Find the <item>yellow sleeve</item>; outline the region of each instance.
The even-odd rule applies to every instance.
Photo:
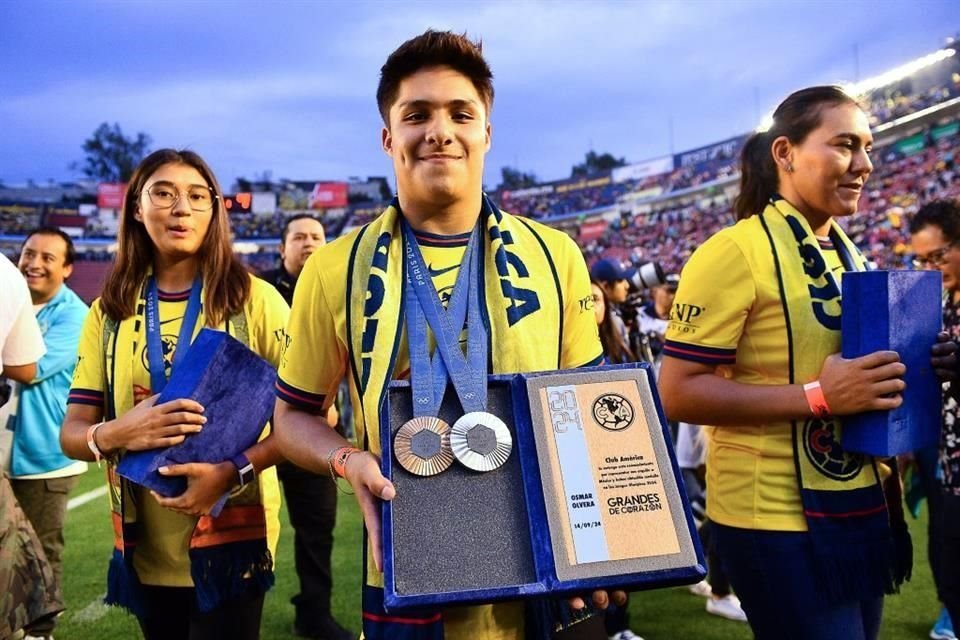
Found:
[[[346,369],[347,348],[336,331],[337,316],[320,270],[325,252],[321,249],[311,256],[298,280],[294,295],[294,302],[286,333],[286,343],[278,373],[277,396],[290,404],[310,413],[318,414],[326,409],[335,398],[338,387]],[[339,295],[333,298],[341,307],[346,304],[344,290],[340,288]]]
[[[682,272],[673,308],[670,314],[663,353],[676,358],[714,365],[733,365],[736,361],[736,349],[745,326],[747,316],[756,298],[756,288],[750,267],[739,246],[727,233],[721,232],[712,237],[694,252]]]
[[[568,235],[564,234],[559,240],[561,244],[558,254],[562,260],[557,266],[562,283],[562,290],[564,299],[563,320],[563,333],[561,341],[561,369],[567,369],[601,364],[603,357],[603,351],[599,336],[598,327],[592,305],[587,303],[592,299],[592,293],[589,274],[580,249]]]
[[[251,299],[249,305],[249,319],[251,334],[251,345],[259,355],[278,368],[280,364],[286,337],[286,327],[291,313],[287,304],[275,287],[252,275]]]
[[[78,357],[71,387],[67,400],[68,404],[82,404],[103,407],[107,376],[105,366],[105,357],[102,333],[104,317],[99,298],[92,305],[86,316],[81,332],[78,348]]]

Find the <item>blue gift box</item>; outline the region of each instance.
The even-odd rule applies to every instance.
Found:
[[[428,477],[415,476],[398,465],[393,454],[393,435],[412,415],[409,382],[396,380],[390,386],[381,420],[382,471],[398,488],[395,499],[383,503],[382,517],[385,606],[388,610],[485,603],[548,594],[579,594],[600,588],[644,589],[694,583],[706,575],[703,555],[651,370],[647,363],[556,372],[489,376],[487,409],[504,420],[513,437],[514,450],[502,467],[487,473],[472,472],[456,462],[442,473]],[[651,392],[644,408],[667,491],[672,529],[676,534],[681,552],[651,558],[570,564],[554,542],[562,537],[555,512],[548,512],[548,505],[556,506],[556,495],[549,487],[549,463],[544,461],[544,433],[537,434],[531,411],[531,394],[558,376],[573,384],[578,380],[612,375],[623,380],[638,380]],[[460,404],[449,387],[438,416],[452,425],[460,415]]]
[[[883,457],[887,457],[937,445],[941,426],[941,386],[931,365],[931,348],[942,325],[942,274],[938,271],[870,271],[845,273],[842,278],[842,354],[844,358],[855,358],[880,350],[895,350],[906,367],[905,388],[902,406],[890,411],[874,411],[843,417],[842,443],[845,449]]]
[[[157,469],[162,466],[195,462],[220,463],[244,451],[255,443],[272,414],[275,400],[274,391],[276,369],[239,341],[222,331],[205,328],[200,331],[183,360],[177,367],[157,400],[158,404],[177,399],[190,398],[202,404],[207,421],[200,432],[189,436],[182,442],[171,447],[129,452],[124,455],[117,468],[119,474],[129,480],[155,491],[163,497],[178,496],[186,490],[186,479],[182,476],[162,476]],[[224,495],[211,512],[211,516],[218,516],[226,500]]]

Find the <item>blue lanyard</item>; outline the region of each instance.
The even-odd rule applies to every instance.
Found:
[[[487,390],[486,384],[487,336],[480,315],[480,294],[479,277],[482,252],[479,247],[481,233],[479,224],[475,227],[467,247],[447,309],[443,308],[412,230],[404,219],[401,223],[405,239],[405,254],[407,266],[405,305],[411,368],[411,384],[414,416],[438,416],[449,375],[464,412],[482,411],[486,408]],[[433,332],[437,344],[435,353],[431,361],[427,341],[427,325]],[[467,355],[460,349],[459,338],[465,319],[467,327]]]
[[[160,328],[158,290],[155,277],[151,277],[148,283],[145,313],[146,317],[147,351],[152,394],[162,393],[167,383],[163,353],[163,346]],[[184,359],[191,343],[194,329],[202,307],[201,298],[202,278],[198,275],[192,286],[185,314],[183,318],[173,359],[171,371]]]

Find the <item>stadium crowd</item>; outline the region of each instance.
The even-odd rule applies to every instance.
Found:
[[[924,202],[960,196],[960,174],[957,170],[956,159],[960,150],[960,135],[954,134],[934,142],[921,152],[906,156],[890,148],[874,151],[876,167],[861,201],[858,215],[841,222],[856,243],[880,269],[909,267],[910,247],[907,220]],[[734,222],[731,196],[717,195],[707,207],[694,204],[656,210],[635,216],[626,213],[601,238],[584,244],[584,253],[590,258],[612,257],[636,264],[647,261],[658,261],[667,272],[678,273],[693,251],[714,233]]]

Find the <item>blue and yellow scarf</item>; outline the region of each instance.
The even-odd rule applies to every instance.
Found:
[[[793,453],[804,514],[813,543],[822,595],[830,601],[870,598],[895,591],[910,572],[909,536],[899,522],[891,522],[875,460],[871,457],[844,451],[841,445],[842,423],[841,418],[792,420]],[[827,356],[840,351],[840,318],[841,290],[806,219],[782,198],[775,197],[759,217],[773,254],[788,338],[790,384],[802,384],[816,379]],[[867,269],[866,260],[835,221],[831,221],[830,236],[847,271]]]

